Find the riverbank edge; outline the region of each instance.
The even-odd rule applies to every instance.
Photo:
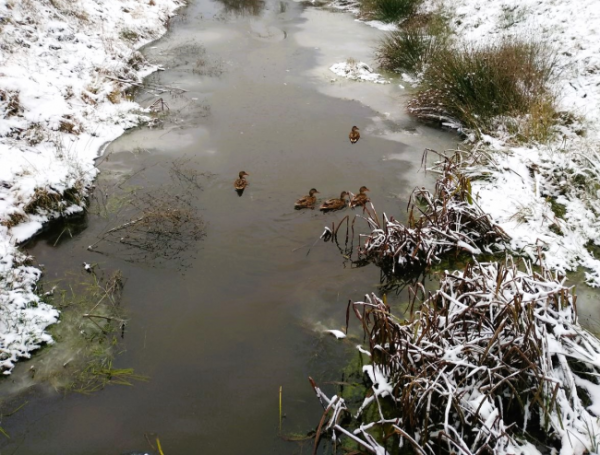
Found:
[[[31,265],[32,259],[19,250],[19,244],[35,235],[51,220],[83,211],[97,173],[95,162],[107,145],[128,130],[148,120],[148,110],[128,99],[125,90],[131,86],[128,81],[141,82],[145,76],[160,68],[147,61],[137,50],[167,34],[170,21],[179,9],[187,5],[187,0],[149,0],[142,3],[131,0],[98,4],[92,0],[39,2],[0,1],[0,25],[2,33],[0,52],[0,116],[4,119],[0,131],[0,372],[9,375],[19,359],[30,357],[33,350],[53,341],[45,329],[59,320],[59,313],[38,294],[37,285],[43,271]]]

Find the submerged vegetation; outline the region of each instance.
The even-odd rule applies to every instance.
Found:
[[[70,284],[58,283],[46,294],[53,306],[61,311],[61,322],[51,327],[50,332],[56,343],[46,347],[36,357],[29,368],[31,376],[37,382],[46,382],[56,389],[84,393],[91,393],[99,390],[110,384],[131,385],[132,380],[143,380],[144,376],[136,375],[132,369],[120,369],[113,366],[115,356],[119,349],[120,339],[124,336],[126,325],[125,312],[122,305],[122,293],[125,282],[122,273],[118,270],[105,275],[96,267],[89,266],[79,277],[71,276],[69,280]]]
[[[195,252],[197,243],[205,236],[205,224],[195,203],[197,192],[202,190],[201,181],[211,175],[195,170],[190,159],[184,158],[171,162],[168,172],[171,179],[171,184],[147,189],[142,184],[145,173],[143,168],[117,184],[117,194],[107,198],[104,187],[98,188],[92,209],[102,216],[110,218],[110,222],[94,244],[90,245],[88,249],[97,253],[117,256],[131,262],[142,262],[158,265],[173,263],[180,268],[185,268]]]

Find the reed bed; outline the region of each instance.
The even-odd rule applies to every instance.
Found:
[[[402,322],[391,313],[389,307],[374,294],[348,305],[363,326],[365,336],[371,363],[363,367],[369,378],[371,386],[366,398],[349,422],[349,410],[342,396],[329,398],[311,381],[325,410],[318,433],[329,431],[335,441],[344,435],[369,452],[379,454],[395,452],[404,447],[417,454],[521,453],[530,440],[543,452],[580,453],[597,452],[600,429],[597,418],[590,410],[600,383],[600,341],[578,325],[576,310],[576,298],[560,277],[543,268],[536,272],[527,262],[521,271],[509,257],[505,263],[474,263],[459,271],[444,274],[438,292],[426,294],[422,287],[413,288],[410,318]]]
[[[461,170],[470,168],[469,163],[464,162],[464,157],[459,151],[450,156],[438,154],[442,159],[435,165],[434,170],[439,173],[433,193],[424,188],[416,188],[409,199],[407,224],[402,223],[384,214],[381,221],[372,204],[370,209],[366,209],[364,218],[372,232],[368,234],[360,234],[361,244],[356,262],[367,261],[375,263],[390,277],[423,271],[440,262],[445,256],[466,254],[474,257],[483,253],[492,254],[498,250],[504,250],[504,243],[509,240],[508,235],[476,204],[471,194],[471,179]],[[337,235],[343,222],[351,223],[345,218],[337,227],[326,228],[321,238],[337,240]],[[437,153],[431,150],[426,150],[424,161],[428,152]],[[354,232],[354,222],[352,222],[352,232]]]

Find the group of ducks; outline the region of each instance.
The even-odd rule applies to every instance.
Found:
[[[325,212],[340,210],[348,206],[352,207],[365,206],[370,200],[365,193],[370,190],[365,186],[361,186],[358,194],[352,196],[346,191],[342,191],[339,198],[333,198],[325,200],[318,209]],[[309,194],[298,199],[295,204],[295,209],[299,210],[307,208],[314,209],[317,199],[315,194],[320,193],[314,188],[309,190]],[[240,171],[239,176],[234,182],[234,187],[240,196],[249,183],[244,178],[250,174],[244,171]],[[348,138],[352,144],[356,143],[360,138],[359,127],[353,126]]]

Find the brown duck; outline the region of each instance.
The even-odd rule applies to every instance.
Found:
[[[244,171],[240,171],[239,176],[239,178],[234,181],[234,186],[235,190],[239,191],[243,190],[247,187],[248,183],[246,179],[245,180],[245,176],[250,175]]]
[[[314,209],[314,208],[316,201],[316,196],[313,196],[317,193],[320,193],[314,188],[312,188],[307,196],[305,196],[297,200],[295,204],[295,209],[299,210],[302,209],[307,208]]]
[[[365,193],[365,192],[370,191],[366,186],[361,186],[360,191],[359,189],[359,194],[355,195],[351,200],[350,205],[353,208],[359,206],[363,206],[371,200],[368,197]]]
[[[339,210],[345,208],[348,204],[346,198],[348,195],[347,191],[343,191],[339,198],[335,198],[329,199],[323,202],[318,210],[324,211],[323,212]]]
[[[349,139],[352,144],[356,143],[360,138],[359,128],[357,126],[353,126],[351,131],[349,134]]]

